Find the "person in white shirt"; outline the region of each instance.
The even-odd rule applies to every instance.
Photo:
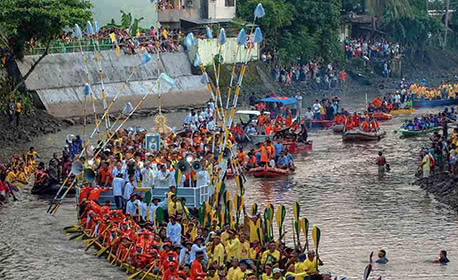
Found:
[[[145,202],[144,204],[142,197],[140,196],[139,195],[136,201],[134,202],[136,206],[137,211],[139,211],[136,213],[139,213],[142,220],[142,221],[146,221],[147,210],[147,206]]]
[[[172,171],[170,175],[171,175],[171,177],[170,181],[169,186],[176,186],[176,175],[175,175],[177,171],[176,172],[176,169]],[[182,173],[180,181],[178,186],[176,187],[180,188],[184,187],[184,182],[186,181],[186,177],[185,174]]]
[[[210,185],[210,177],[207,170],[201,169],[203,170],[198,171],[196,175],[197,175],[197,178],[196,187],[199,187],[207,185],[207,186]]]
[[[192,246],[190,256],[190,262],[192,263],[196,258],[196,253],[199,252],[203,252],[204,254],[204,260],[208,260],[208,255],[207,257],[206,248],[204,244],[203,246],[204,240],[200,235],[199,237],[197,237]]]
[[[113,188],[113,194],[115,201],[115,202],[117,209],[124,209],[123,195],[123,191],[125,183],[125,181],[121,173],[118,173],[116,177],[113,180],[113,184],[112,182]]]
[[[154,175],[155,175],[153,170],[151,167],[150,162],[146,161],[145,164],[144,168],[141,172],[142,176],[142,187],[145,188],[150,188],[150,189],[154,188]]]
[[[171,180],[171,174],[169,170],[168,171],[166,167],[163,163],[160,167],[160,170],[155,178],[154,185],[157,188],[169,188]]]
[[[126,209],[126,214],[128,214],[132,216],[135,215],[135,211],[136,207],[135,200],[136,196],[134,195],[133,194],[127,202]]]
[[[160,203],[159,204],[160,200],[159,198],[153,198],[149,208],[148,207],[149,217],[149,221],[152,223],[154,223],[156,216],[156,209],[160,207],[165,210],[167,206],[167,200],[164,200],[164,202]]]
[[[321,103],[320,105],[319,100],[316,100],[312,107],[313,107],[314,118],[316,119],[320,119],[320,115]]]
[[[170,216],[170,221],[167,226],[167,233],[166,231],[167,238],[169,238],[172,244],[179,245],[181,245],[181,234],[182,229],[180,224],[175,222],[177,221],[173,215],[171,218]]]
[[[133,193],[134,187],[134,176],[132,175],[130,176],[129,177],[129,182],[126,183],[124,187],[124,190],[123,197],[126,202],[130,199]]]

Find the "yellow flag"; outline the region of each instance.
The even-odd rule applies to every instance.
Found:
[[[109,35],[112,42],[112,43],[116,42],[116,37],[114,33],[110,33],[110,35]]]

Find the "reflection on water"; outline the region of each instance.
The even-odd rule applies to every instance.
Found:
[[[250,178],[246,185],[246,204],[248,209],[253,202],[259,203],[261,212],[267,203],[286,205],[288,214],[286,224],[289,233],[286,237],[288,243],[292,243],[291,232],[291,204],[297,200],[300,204],[302,217],[307,217],[312,225],[318,225],[322,232],[320,251],[325,265],[321,271],[330,271],[360,280],[370,252],[384,248],[390,261],[387,265],[375,265],[373,276],[383,275],[387,279],[457,279],[458,239],[457,231],[458,223],[456,214],[432,199],[416,186],[411,185],[414,171],[417,167],[415,158],[426,139],[401,139],[393,131],[398,128],[403,116],[382,124],[387,131],[387,137],[379,142],[363,144],[342,143],[340,136],[328,131],[316,131],[311,133],[311,138],[314,142],[313,152],[296,155],[297,170],[292,177],[270,180]],[[0,278],[9,279],[33,278],[50,279],[125,279],[124,273],[94,257],[91,251],[86,252],[79,242],[68,241],[60,229],[76,222],[73,202],[68,202],[55,217],[46,216],[47,203],[27,195],[25,200],[6,209],[0,209]],[[66,134],[78,134],[81,128],[73,127],[57,134],[39,138],[32,144],[48,159],[52,152],[61,145]],[[383,177],[379,178],[375,161],[378,151],[383,151],[392,170]],[[437,257],[441,249],[448,250],[451,263],[445,267],[427,261]],[[354,97],[343,96],[342,103],[353,102],[352,111],[361,109],[365,102],[364,96]],[[153,119],[130,121],[127,125],[153,126]],[[178,126],[185,114],[168,115],[169,123]],[[236,190],[233,181],[227,185]]]

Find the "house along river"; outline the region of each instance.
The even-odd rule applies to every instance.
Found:
[[[357,144],[342,142],[340,135],[333,134],[331,130],[313,131],[309,135],[313,142],[313,152],[295,155],[297,169],[294,175],[278,180],[248,178],[246,185],[246,206],[256,201],[262,211],[265,204],[272,203],[275,207],[280,204],[286,205],[288,214],[286,222],[288,226],[287,242],[292,244],[291,229],[292,203],[298,201],[301,207],[301,216],[309,219],[311,225],[317,224],[321,229],[320,254],[325,264],[321,269],[354,279],[361,279],[371,251],[377,254],[377,249],[386,249],[389,263],[385,265],[375,265],[371,279],[382,274],[387,280],[422,279],[458,279],[458,215],[428,195],[417,186],[411,185],[418,162],[418,152],[421,147],[429,144],[428,138],[402,139],[394,132],[405,118],[413,116],[402,116],[380,124],[387,133],[387,137],[378,142]],[[45,214],[49,202],[25,193],[21,202],[12,203],[6,208],[0,209],[0,279],[126,279],[126,275],[116,267],[109,265],[105,260],[96,258],[93,249],[85,252],[81,242],[69,241],[61,228],[77,223],[74,199],[69,199],[55,216]],[[83,128],[75,126],[55,134],[36,138],[32,144],[41,155],[43,160],[48,161],[53,152],[60,152],[67,134],[80,134]],[[352,111],[357,110],[362,111],[366,98],[362,95],[343,96],[341,104]],[[375,162],[378,151],[383,151],[392,169],[379,179]],[[448,251],[451,262],[445,266],[430,263],[432,259],[437,257],[441,248]],[[127,126],[135,125],[149,128],[153,126],[153,118],[129,121]],[[178,125],[184,117],[184,112],[167,115],[169,124]],[[418,110],[416,115],[432,111]]]

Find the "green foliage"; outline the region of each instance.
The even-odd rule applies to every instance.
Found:
[[[9,48],[18,58],[22,58],[24,54],[25,42],[32,40],[43,42],[49,42],[57,36],[61,34],[65,28],[70,27],[77,23],[84,27],[86,21],[91,19],[90,2],[85,0],[2,0],[0,3],[0,25],[8,32]]]
[[[342,0],[239,0],[237,8],[238,16],[248,21],[253,21],[253,12],[257,4],[261,2],[265,8],[266,16],[256,21],[261,27],[265,36],[264,44],[266,49],[273,51],[277,51],[277,57],[284,63],[293,62],[299,60],[305,61],[312,58],[322,58],[326,61],[332,61],[338,59],[341,53],[339,46],[339,37],[340,17],[342,4]]]
[[[131,13],[129,12],[128,14],[121,10],[120,12],[122,13],[121,20],[121,28],[125,29],[129,29],[129,32],[131,36],[136,36],[137,32],[142,28],[139,25],[142,20],[144,19],[143,17],[139,18],[133,18]]]
[[[439,20],[429,16],[418,16],[413,18],[406,17],[402,17],[396,20],[393,20],[387,23],[383,26],[383,30],[389,34],[395,41],[400,42],[403,46],[414,49],[414,51],[424,51],[427,42],[430,37],[444,30]]]

